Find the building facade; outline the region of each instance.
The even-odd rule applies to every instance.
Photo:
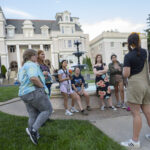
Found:
[[[61,13],[57,13],[55,18],[57,19],[55,20],[32,20],[10,19],[6,19],[3,12],[1,8],[0,9],[0,48],[1,64],[5,65],[6,69],[11,68],[12,72],[13,70],[17,70],[21,67],[22,63],[22,57],[23,53],[26,49],[31,48],[37,50],[41,49],[45,51],[47,61],[51,61],[51,63],[54,68],[58,68],[59,62],[63,59],[67,59],[69,64],[69,66],[71,66],[77,63],[77,59],[76,57],[71,54],[76,51],[76,47],[74,46],[74,42],[78,40],[82,43],[80,47],[80,50],[85,52],[85,54],[88,54],[89,44],[89,37],[88,35],[83,33],[81,26],[79,22],[79,18],[75,17],[71,17],[71,13],[67,11],[65,11]]]
[[[131,33],[126,33],[116,32],[110,31],[112,32],[104,32],[92,40],[89,45],[90,49],[90,53],[93,65],[95,61],[95,56],[98,54],[102,54],[103,58],[103,62],[104,62],[108,65],[111,61],[110,57],[111,57],[112,54],[116,54],[118,57],[118,59],[122,64],[124,60],[124,55],[128,52],[127,41],[128,37],[130,34]],[[144,33],[140,34],[141,42],[141,46],[146,49],[147,49],[147,39],[146,34],[142,34]]]

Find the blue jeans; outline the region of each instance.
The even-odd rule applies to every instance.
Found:
[[[51,86],[52,84],[50,83],[46,83],[46,85],[49,91],[49,95],[48,93],[49,97],[51,94]]]

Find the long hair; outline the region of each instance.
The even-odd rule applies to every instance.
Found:
[[[42,50],[38,50],[37,55],[38,53],[37,61],[39,64],[43,64],[47,66],[44,60],[41,60],[39,56],[42,52],[43,53],[45,52]]]
[[[97,64],[97,59],[100,55],[101,59],[101,63],[103,64],[103,59],[101,54],[97,54],[95,58],[95,64]]]
[[[64,60],[61,61],[59,69],[62,69],[63,68],[62,65],[64,61],[68,61],[64,59]]]
[[[128,38],[128,50],[131,51],[132,49],[131,45],[132,46],[135,46],[137,50],[137,55],[140,56],[140,50],[141,46],[140,37],[138,33],[131,33]]]
[[[23,54],[23,61],[22,65],[28,61],[31,60],[31,57],[37,55],[37,51],[33,49],[27,49]]]

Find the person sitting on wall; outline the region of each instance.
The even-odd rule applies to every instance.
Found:
[[[85,110],[84,110],[82,106],[81,99],[80,97],[83,96],[86,98],[86,103],[87,105],[86,110],[91,111],[90,104],[90,99],[88,94],[84,89],[84,87],[85,81],[83,77],[80,73],[80,68],[76,67],[75,69],[75,73],[72,77],[72,81],[71,79],[73,89],[77,94],[77,99],[79,99],[80,103],[81,113],[86,114],[87,114]]]

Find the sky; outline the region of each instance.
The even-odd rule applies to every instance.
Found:
[[[47,19],[54,20],[57,12],[62,12],[66,10],[70,11],[72,17],[79,17],[82,28],[85,33],[89,34],[91,40],[104,31],[112,30],[116,30],[120,32],[143,32],[147,27],[146,20],[150,11],[150,0],[0,0],[0,6],[2,7],[4,14],[6,18],[21,19]]]

